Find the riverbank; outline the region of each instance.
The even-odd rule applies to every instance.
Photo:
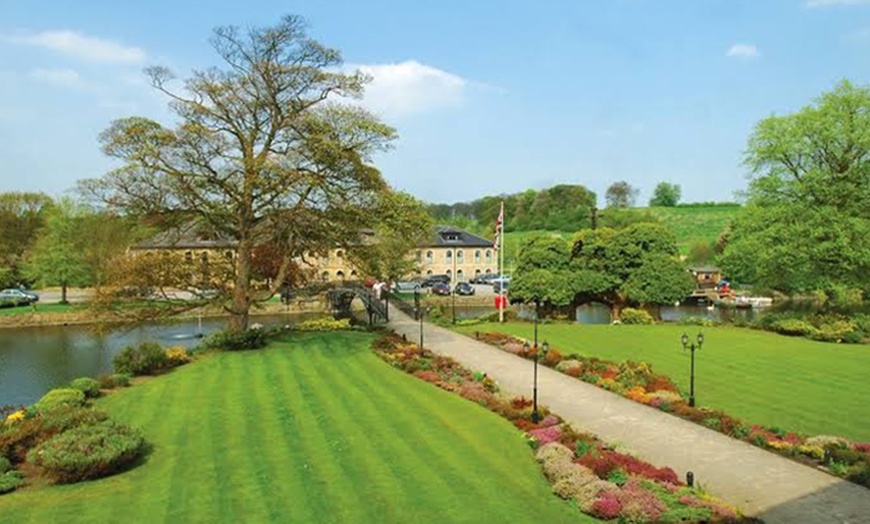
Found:
[[[130,318],[114,313],[97,313],[90,309],[86,303],[68,305],[52,304],[38,304],[35,310],[29,307],[21,307],[11,310],[4,310],[5,314],[0,315],[0,329],[42,326],[55,326],[101,324],[129,324],[138,322]],[[276,302],[266,302],[251,310],[251,317],[299,313],[328,313],[327,303],[317,296],[317,298],[296,300],[287,305]],[[208,307],[198,310],[188,311],[172,317],[174,319],[216,318],[228,317],[227,313],[218,307]]]

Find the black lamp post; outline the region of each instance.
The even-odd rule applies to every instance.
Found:
[[[432,306],[424,308],[418,307],[417,311],[419,319],[419,348],[423,350],[424,336],[424,314],[429,312]]]
[[[534,368],[533,391],[533,404],[532,421],[537,424],[540,420],[537,404],[537,393],[538,389],[537,384],[537,374],[538,358],[537,341],[535,341],[534,356]],[[549,344],[545,341],[541,347],[541,352],[545,357],[549,350]],[[530,348],[527,341],[524,345],[524,349],[527,353]]]
[[[690,342],[688,335],[684,333],[681,338],[682,345],[684,350],[688,349],[691,353],[690,384],[689,406],[694,408],[695,404],[694,386],[695,370],[695,351],[696,349],[700,350],[704,341],[704,336],[700,332],[697,336],[695,341]]]

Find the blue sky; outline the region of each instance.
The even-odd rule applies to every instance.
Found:
[[[684,201],[728,200],[747,185],[741,155],[754,123],[767,115],[795,111],[843,78],[867,85],[870,72],[870,0],[610,0],[522,2],[512,1],[340,1],[150,2],[0,0],[0,190],[41,190],[57,196],[72,187],[76,179],[99,176],[112,166],[99,150],[96,136],[114,118],[139,115],[170,122],[164,101],[145,84],[140,70],[147,64],[167,65],[181,76],[191,69],[218,64],[207,40],[214,25],[271,25],[284,13],[306,16],[315,39],[342,50],[345,61],[369,72],[375,77],[364,103],[399,131],[395,149],[376,161],[391,184],[428,201],[455,201],[561,183],[580,183],[602,195],[609,184],[622,179],[641,189],[640,202],[647,201],[656,182],[669,181],[682,185]]]

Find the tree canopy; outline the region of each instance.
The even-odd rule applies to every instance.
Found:
[[[365,230],[372,227],[380,195],[389,189],[372,162],[372,154],[387,149],[396,132],[356,105],[341,104],[342,97],[359,97],[368,78],[358,72],[342,73],[340,53],[308,37],[304,20],[289,15],[272,27],[219,27],[210,42],[224,65],[196,71],[178,87],[168,68],[154,67],[145,70],[154,88],[169,98],[177,124],[171,128],[146,118],[132,117],[114,121],[100,136],[105,154],[124,163],[101,179],[82,182],[81,189],[124,213],[165,217],[177,225],[195,220],[236,243],[234,263],[217,287],[222,292],[216,298],[230,315],[230,329],[246,329],[250,306],[275,294],[296,256],[359,242]],[[277,246],[283,256],[272,288],[260,293],[252,287],[252,252],[263,243]]]
[[[47,211],[53,204],[52,199],[43,193],[8,192],[0,194],[0,287],[7,287],[23,283],[27,278],[23,271],[25,254],[31,249],[37,237],[37,233],[44,225]]]
[[[654,188],[653,196],[650,200],[649,205],[653,207],[672,207],[677,205],[681,197],[681,188],[679,185],[666,182],[661,182]]]
[[[605,198],[608,208],[626,208],[634,206],[640,190],[635,188],[625,181],[617,181],[610,185],[607,189],[605,194]]]
[[[768,117],[758,123],[749,139],[745,162],[752,172],[747,204],[732,225],[720,263],[732,278],[790,294],[845,287],[870,291],[867,275],[870,270],[870,88],[857,86],[844,81],[810,105],[792,114]]]
[[[70,198],[63,198],[48,210],[44,226],[39,232],[38,237],[29,255],[26,271],[31,278],[44,286],[59,285],[62,290],[61,302],[66,303],[67,291],[68,287],[86,284],[89,280],[88,267],[83,248],[87,242],[82,227],[85,210]]]

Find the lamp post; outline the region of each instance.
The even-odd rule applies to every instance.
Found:
[[[419,347],[422,351],[424,340],[424,314],[429,312],[431,306],[424,309],[419,307],[417,309],[419,320]]]
[[[704,340],[703,334],[699,333],[696,338],[696,341],[690,341],[688,335],[684,333],[681,338],[682,345],[684,350],[690,350],[691,354],[690,383],[690,387],[689,406],[694,408],[695,404],[694,386],[695,372],[695,351],[696,349],[700,350],[703,344]]]
[[[538,372],[537,374],[538,358],[537,341],[535,341],[534,356],[534,368],[533,391],[533,404],[532,421],[537,424],[540,420],[537,403],[537,393],[538,389],[537,384],[537,380]],[[541,347],[541,352],[545,357],[549,350],[549,344],[545,341]],[[524,350],[528,352],[530,348],[527,341],[524,345]]]
[[[456,287],[458,284],[458,280],[456,270],[457,251],[455,249],[452,257],[453,265],[452,280],[451,284],[452,290],[451,294],[452,296],[452,322],[455,326],[456,322]]]

